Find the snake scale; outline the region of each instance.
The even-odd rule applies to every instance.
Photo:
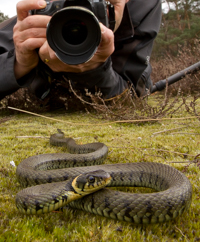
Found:
[[[110,218],[120,220],[136,223],[145,224],[165,222],[175,218],[180,215],[189,208],[192,198],[192,189],[191,184],[185,175],[176,169],[167,165],[151,162],[124,163],[120,164],[101,164],[106,157],[108,152],[107,146],[102,143],[93,143],[82,145],[77,145],[73,139],[64,137],[64,133],[60,133],[50,136],[50,143],[59,146],[66,146],[70,153],[44,154],[30,157],[22,161],[17,168],[17,176],[19,181],[23,187],[31,186],[19,192],[16,197],[16,204],[19,210],[24,213],[36,213],[42,207],[40,204],[45,196],[45,202],[48,207],[44,212],[48,212],[62,206],[63,197],[58,197],[59,184],[66,187],[63,181],[76,177],[83,173],[92,172],[97,170],[102,170],[110,174],[111,180],[107,186],[113,187],[117,186],[148,187],[154,189],[159,192],[147,193],[127,193],[105,188],[68,204],[71,207],[80,209]],[[28,192],[23,192],[27,190],[28,188]],[[50,187],[44,187],[45,185]],[[39,194],[40,196],[35,198]]]

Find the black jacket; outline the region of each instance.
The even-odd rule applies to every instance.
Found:
[[[82,73],[59,73],[59,78],[63,75],[72,81],[72,83],[75,88],[92,90],[97,87],[101,89],[101,91],[106,98],[112,97],[121,93],[128,87],[127,83],[133,84],[139,96],[143,93],[146,88],[150,89],[151,83],[150,75],[151,73],[151,67],[149,63],[154,38],[155,38],[159,30],[161,18],[161,0],[130,0],[126,5],[123,17],[121,24],[115,34],[115,50],[111,57],[101,66],[96,69]],[[16,16],[0,24],[0,99],[1,99],[22,87],[28,87],[40,98],[44,98],[50,90],[51,86],[49,82],[48,74],[43,72],[43,66],[39,66],[30,72],[30,73],[17,81],[14,75],[14,69],[15,53],[13,39],[13,28],[16,22]]]

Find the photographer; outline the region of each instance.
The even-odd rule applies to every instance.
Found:
[[[100,23],[101,33],[101,41],[96,52],[88,62],[76,65],[72,65],[66,64],[59,60],[54,52],[50,47],[46,38],[46,28],[52,16],[42,15],[30,15],[29,11],[33,9],[42,9],[46,7],[46,2],[42,0],[22,0],[17,5],[17,17],[14,17],[0,24],[0,99],[1,99],[22,87],[28,87],[38,98],[43,99],[48,95],[51,90],[51,80],[57,78],[58,80],[63,78],[71,80],[73,87],[82,90],[86,88],[93,92],[100,89],[104,98],[108,98],[113,97],[121,93],[128,88],[128,83],[132,84],[139,96],[144,94],[145,90],[151,88],[151,81],[150,77],[151,71],[151,67],[149,62],[154,40],[158,32],[161,19],[161,4],[160,0],[111,0],[110,2],[114,7],[116,21],[114,31]]]

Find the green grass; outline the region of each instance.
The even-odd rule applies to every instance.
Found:
[[[45,114],[49,116],[73,123],[71,124],[58,122],[28,115],[16,113],[11,115],[5,121],[5,114],[0,121],[0,179],[0,241],[35,241],[81,241],[103,241],[101,242],[120,241],[200,241],[200,163],[192,163],[187,167],[188,163],[176,163],[191,161],[200,153],[200,122],[196,119],[170,120],[162,120],[152,123],[129,123],[98,125],[108,121],[97,119],[90,114],[82,113],[69,113],[56,112]],[[62,152],[64,152],[64,148],[53,147],[49,145],[48,137],[55,132],[59,127],[66,135],[77,139],[78,144],[99,141],[105,143],[109,148],[109,154],[106,163],[141,162],[139,161],[158,162],[168,164],[182,171],[191,181],[193,188],[193,198],[190,210],[176,220],[167,223],[143,226],[109,219],[84,212],[67,208],[62,211],[52,213],[38,216],[28,216],[20,214],[15,205],[15,195],[21,189],[15,175],[16,167],[11,166],[10,161],[14,161],[17,166],[25,158],[36,154]],[[183,117],[187,115],[183,109],[181,113],[176,115],[178,117]],[[84,124],[90,123],[94,125],[72,125],[76,122]],[[169,129],[181,128],[176,130]],[[165,131],[161,133],[156,132]]]

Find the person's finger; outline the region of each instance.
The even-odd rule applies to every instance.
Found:
[[[104,60],[105,60],[113,53],[114,49],[114,36],[113,31],[109,29],[105,26],[102,24],[100,24],[101,30],[101,42],[98,48],[95,56],[98,58],[101,57],[103,61]]]
[[[26,40],[23,43],[23,51],[24,53],[29,52],[41,47],[46,40],[46,38],[30,38]],[[17,50],[21,45],[16,45]]]
[[[50,20],[51,17],[50,16],[42,15],[33,15],[29,16],[22,21],[19,22],[21,23],[17,25],[17,27],[19,31],[23,31],[27,29],[36,28],[45,28],[46,30],[47,25]]]
[[[26,18],[29,14],[28,11],[34,9],[41,9],[46,7],[46,1],[42,0],[24,0],[19,2],[18,2],[16,7],[17,9],[17,17],[19,21],[21,21]]]
[[[56,57],[55,52],[49,47],[51,46],[49,46],[47,41],[46,40],[40,48],[39,51],[39,55],[42,60],[48,59],[49,61],[50,62],[51,60],[51,63],[48,64],[52,64],[58,61],[58,58]]]
[[[110,43],[113,43],[114,39],[114,36],[113,31],[108,28],[102,24],[100,22],[101,34],[101,45],[106,45]]]
[[[14,40],[20,43],[21,43],[25,41],[30,38],[46,38],[46,29],[44,28],[39,29],[37,28],[33,28],[25,30],[24,29],[23,33],[18,34],[17,36],[13,36]]]

